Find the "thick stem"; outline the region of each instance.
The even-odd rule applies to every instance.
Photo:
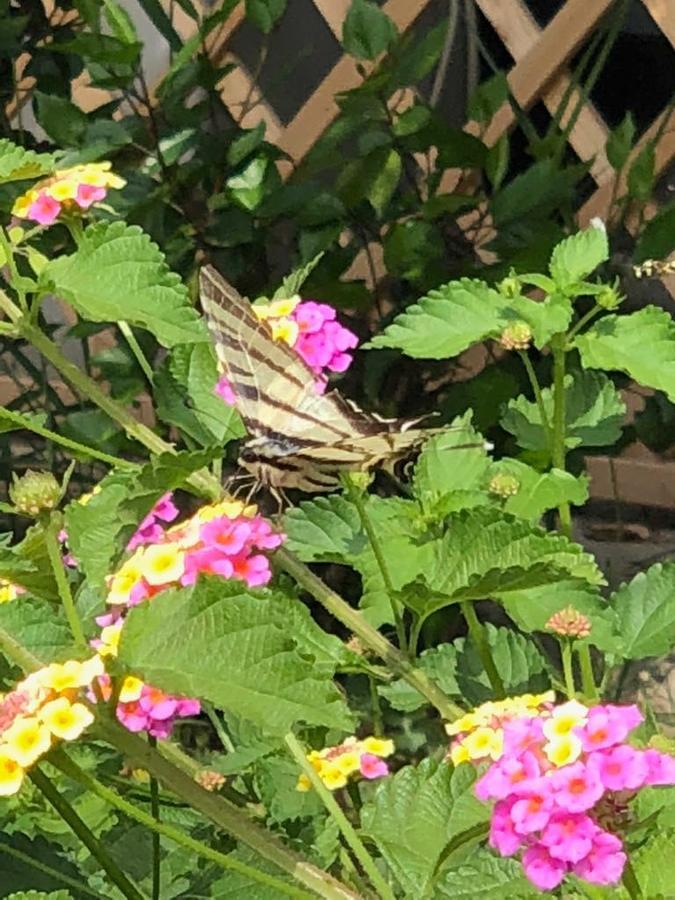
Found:
[[[58,542],[57,533],[58,524],[52,519],[45,523],[44,534],[46,547],[62,604],[75,642],[80,648],[86,648],[87,644],[84,632],[76,608],[69,582],[66,573]]]
[[[641,889],[633,868],[630,859],[627,859],[625,865],[622,878],[622,883],[631,900],[642,900],[644,895]]]
[[[367,536],[378,566],[391,607],[400,649],[404,653],[408,653],[407,637],[399,603],[395,597],[395,592],[383,550],[376,531],[371,522],[364,500],[364,496],[355,483],[348,476],[345,480],[349,498],[357,510],[362,527]]]
[[[574,699],[576,695],[576,691],[573,671],[572,658],[572,643],[568,639],[564,639],[560,642],[561,650],[561,656],[566,693],[569,699]]]
[[[79,880],[74,879],[62,872],[7,844],[0,842],[0,853],[3,853],[19,861],[54,880],[74,889],[79,893],[85,894],[92,897],[96,900],[100,900],[100,894],[90,889]]]
[[[485,629],[479,620],[472,601],[464,601],[460,605],[472,640],[476,647],[485,671],[492,687],[498,699],[505,698],[506,693],[504,685],[495,663]]]
[[[390,670],[404,679],[433,705],[443,718],[451,721],[464,715],[464,710],[449,699],[441,689],[420,670],[412,665],[408,658],[397,649],[372,626],[368,623],[360,612],[354,609],[320,580],[311,570],[286,549],[282,547],[275,552],[275,561],[327,610],[353,633],[381,659],[385,662]]]
[[[566,416],[565,371],[565,337],[557,334],[551,342],[553,356],[554,372],[553,397],[554,401],[551,458],[553,466],[564,471],[566,454]],[[563,501],[558,508],[560,531],[571,540],[572,532],[571,514],[569,503]]]
[[[0,290],[0,309],[4,311],[10,321],[16,324],[21,318],[22,314],[20,310],[7,295],[4,291]]]
[[[594,676],[590,649],[589,645],[579,643],[576,647],[576,651],[580,666],[582,686],[584,697],[592,702],[598,700],[598,694]]]
[[[73,807],[59,792],[49,778],[36,766],[29,774],[31,780],[87,849],[111,881],[122,893],[129,900],[145,900],[144,896],[134,885],[116,863],[105,848],[97,839]]]
[[[161,835],[158,829],[153,832],[152,849],[152,900],[160,900],[161,886]],[[151,814],[156,823],[160,823],[160,798],[159,785],[156,778],[150,777],[150,796]],[[150,745],[156,748],[156,739],[151,737],[149,739]]]
[[[307,758],[305,751],[295,736],[290,733],[285,736],[285,741],[292,755],[303,772],[308,778],[331,817],[335,822],[347,844],[378,892],[378,896],[384,900],[395,900],[395,896],[381,874],[372,858],[361,841],[355,830],[336,801],[332,793],[328,790]]]

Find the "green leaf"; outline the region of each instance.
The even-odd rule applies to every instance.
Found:
[[[30,891],[23,891],[6,895],[7,900],[71,900],[72,895],[67,890],[60,890],[47,893],[40,891],[28,890]]]
[[[160,454],[137,471],[112,472],[99,483],[100,490],[84,504],[74,500],[65,509],[65,520],[70,549],[92,587],[103,592],[104,578],[109,574],[115,559],[138,525],[162,495],[181,486],[189,475],[209,462],[215,454],[211,451],[203,451]]]
[[[268,168],[268,159],[262,155],[253,158],[236,174],[229,177],[225,183],[232,198],[242,207],[247,210],[254,210],[261,202],[265,194],[265,179]]]
[[[5,542],[11,536],[3,536],[0,546],[0,577],[19,585],[36,596],[55,600],[58,593],[46,550],[43,533],[40,528],[31,528],[21,543],[10,547]]]
[[[21,595],[14,600],[0,605],[0,629],[6,632],[24,648],[44,662],[50,662],[59,659],[66,659],[73,655],[73,637],[67,622],[60,609],[53,604],[34,596]]]
[[[79,145],[84,135],[88,120],[86,114],[78,107],[66,98],[57,95],[45,94],[40,91],[36,91],[35,95],[37,103],[36,114],[36,119],[45,131],[56,143],[66,147]]]
[[[510,142],[508,133],[504,133],[489,150],[485,162],[485,170],[494,191],[498,190],[502,183],[508,171],[510,156]]]
[[[486,145],[478,138],[461,129],[446,128],[442,131],[438,149],[438,167],[443,169],[452,168],[484,168],[488,152]]]
[[[672,896],[672,890],[675,883],[675,857],[672,852],[673,844],[675,837],[675,830],[661,832],[654,830],[649,836],[646,842],[632,854],[631,859],[637,882],[644,897],[653,898]]]
[[[353,0],[343,25],[342,43],[346,52],[355,57],[361,59],[372,60],[388,49],[397,37],[397,31],[395,25],[386,13],[370,0]]]
[[[623,371],[641,385],[661,390],[666,393],[671,401],[675,401],[675,323],[669,313],[654,306],[649,306],[628,315],[610,315],[599,320],[587,331],[575,339],[575,346],[579,350],[583,367]]]
[[[481,123],[487,123],[507,100],[509,95],[509,86],[505,73],[499,72],[490,78],[484,81],[477,87],[469,101],[467,112],[469,118]]]
[[[299,722],[349,730],[354,724],[333,681],[335,639],[325,633],[313,622],[306,608],[278,592],[248,590],[243,582],[206,577],[192,587],[158,594],[151,603],[138,606],[129,613],[121,638],[119,660],[134,673],[165,690],[182,695],[200,697],[265,728],[268,732],[282,734]]]
[[[320,252],[307,262],[287,275],[283,280],[280,286],[273,295],[273,299],[293,297],[298,294],[310,275],[322,260],[324,253]]]
[[[266,809],[267,814],[273,822],[280,824],[287,822],[319,815],[325,810],[315,791],[303,792],[297,791],[298,775],[298,767],[296,762],[288,757],[271,756],[259,761],[255,767],[255,780],[256,792]]]
[[[622,122],[611,131],[606,144],[606,155],[611,166],[617,171],[621,169],[627,161],[632,148],[635,135],[635,124],[631,112],[627,112]]]
[[[649,259],[667,260],[675,248],[675,202],[671,202],[660,209],[658,213],[646,224],[639,237],[634,255],[635,262],[639,263]]]
[[[421,897],[430,889],[435,871],[444,850],[454,837],[478,824],[489,821],[489,808],[472,796],[475,772],[471,766],[462,766],[454,769],[446,763],[427,759],[417,767],[407,766],[380,783],[373,799],[362,808],[362,828],[365,835],[373,840],[402,888],[410,896]]]
[[[622,655],[631,660],[667,654],[675,644],[675,562],[653,564],[647,571],[638,573],[631,581],[621,586],[609,601],[615,613]]]
[[[0,139],[0,184],[11,182],[37,178],[52,172],[56,165],[57,154],[39,153],[19,147],[6,139]]]
[[[445,270],[442,263],[446,252],[441,233],[434,223],[412,218],[394,224],[384,237],[384,257],[385,265],[391,275],[427,285],[431,278],[435,284],[440,280]]]
[[[367,197],[377,214],[382,216],[399,183],[402,170],[402,162],[399,153],[393,149],[386,151],[384,161],[377,174],[370,184]]]
[[[547,159],[535,163],[495,193],[491,201],[492,212],[496,227],[502,228],[520,220],[546,215],[569,197],[570,190],[574,173],[557,167],[552,160]]]
[[[600,264],[609,258],[609,249],[605,229],[591,226],[567,238],[556,245],[551,256],[550,273],[558,288],[564,292],[573,290],[575,286],[594,271]]]
[[[105,18],[114,36],[119,40],[125,43],[133,45],[138,42],[138,34],[129,13],[115,0],[103,0]]]
[[[247,130],[243,130],[232,142],[229,147],[227,153],[227,160],[230,166],[235,167],[239,165],[244,159],[259,148],[264,139],[266,126],[264,121],[260,121],[255,127]]]
[[[544,300],[537,301],[523,296],[518,296],[510,300],[505,311],[509,321],[525,321],[532,329],[534,345],[540,349],[546,345],[554,334],[565,331],[569,326],[573,312],[573,307],[570,299],[563,294],[554,292],[549,294]],[[551,283],[550,288],[555,288]]]
[[[583,505],[588,498],[588,478],[584,476],[575,477],[570,473],[557,469],[543,473],[516,459],[502,459],[490,467],[489,477],[493,478],[497,475],[509,475],[516,479],[518,486],[517,492],[506,499],[503,505],[504,511],[520,518],[538,520],[545,511],[556,508],[562,503],[569,503],[575,505]]]
[[[208,896],[216,900],[241,900],[245,898],[249,900],[287,900],[288,894],[268,885],[264,885],[257,881],[252,880],[242,873],[229,870],[210,884]],[[290,885],[296,885],[292,878],[283,872],[275,865],[241,843],[233,853],[228,854],[232,859],[243,863],[262,872],[266,872],[282,881],[288,881]]]
[[[461,692],[457,680],[457,647],[453,644],[440,644],[435,647],[422,652],[417,660],[417,666],[429,676],[447,696],[460,696]],[[413,712],[429,702],[403,679],[398,679],[387,685],[378,687],[378,693],[385,698],[394,709],[405,712]]]
[[[287,0],[246,0],[245,5],[246,13],[246,17],[265,34],[269,34],[283,14],[286,8]]]
[[[523,872],[522,864],[517,860],[498,857],[488,849],[472,849],[470,857],[460,866],[447,869],[436,883],[434,889],[434,900],[454,900],[459,897],[468,900],[503,900],[508,897],[517,900],[527,900],[542,896],[528,881]]]
[[[571,448],[582,446],[602,446],[615,443],[620,438],[625,412],[625,404],[610,379],[602,372],[581,371],[565,377],[566,393],[566,447]],[[548,446],[546,434],[542,425],[538,405],[521,395],[509,402],[501,421],[502,427],[515,436],[520,448],[544,452]],[[542,396],[549,424],[553,421],[553,391],[545,387]]]
[[[54,42],[50,44],[50,51],[67,54],[73,54],[86,60],[104,67],[111,66],[127,67],[131,69],[136,65],[140,56],[142,46],[139,42],[131,44],[112,36],[99,33],[80,32],[68,41]]]
[[[40,283],[44,290],[52,289],[70,302],[85,318],[100,322],[112,322],[122,319],[150,330],[162,345],[169,347],[180,343],[206,342],[208,338],[205,326],[189,304],[187,291],[176,274],[170,272],[158,248],[140,228],[118,221],[108,223],[104,222],[88,227],[84,234],[79,247],[74,253],[52,259],[42,272]]]
[[[633,162],[628,171],[627,184],[629,196],[635,199],[645,201],[651,197],[655,182],[655,143],[651,141],[645,145]]]
[[[450,282],[438,289],[431,291],[416,304],[410,307],[368,345],[376,348],[391,347],[401,349],[406,355],[418,358],[441,359],[455,356],[474,344],[501,333],[504,320],[503,311],[507,303],[503,296],[479,280],[462,279]]]

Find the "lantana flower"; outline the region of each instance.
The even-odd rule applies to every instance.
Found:
[[[66,169],[57,170],[55,174],[38,182],[29,190],[17,198],[12,209],[12,214],[18,218],[32,220],[44,226],[48,226],[54,223],[62,213],[78,214],[104,199],[109,189],[118,189],[124,187],[126,181],[112,172],[110,161],[77,165]]]
[[[92,684],[94,680],[103,676],[103,663],[99,655],[83,662],[71,660],[61,664],[54,663],[28,675],[15,689],[0,699],[0,796],[9,796],[18,792],[22,785],[26,771],[51,749],[57,741],[75,741],[93,721],[93,715],[88,707],[78,700],[78,695]]]
[[[20,594],[24,593],[24,589],[8,580],[0,577],[0,604],[9,602],[17,598]]]
[[[385,759],[394,753],[393,741],[371,736],[360,740],[352,735],[339,745],[325,748],[319,751],[312,751],[306,756],[326,787],[333,791],[346,786],[348,781],[361,779],[372,780],[387,776],[389,769]],[[311,781],[303,772],[299,777],[296,788],[300,791],[307,791],[311,789]]]
[[[293,348],[315,373],[317,394],[325,391],[330,373],[340,373],[346,371],[352,360],[351,352],[359,343],[356,335],[337,321],[336,312],[331,306],[313,301],[304,301],[297,297],[253,305],[252,310],[259,319],[268,322],[275,340],[283,341]],[[215,392],[229,405],[236,406],[236,395],[228,379],[223,376],[216,385]]]
[[[643,718],[637,706],[599,705],[588,707],[575,700],[555,706],[550,695],[524,696],[482,705],[447,728],[454,738],[449,755],[455,765],[467,761],[490,763],[474,786],[477,797],[484,802],[494,801],[488,842],[501,856],[511,856],[522,850],[522,865],[529,880],[542,891],[555,890],[569,872],[592,884],[611,885],[620,881],[627,857],[619,832],[623,823],[615,811],[624,809],[628,798],[645,786],[675,785],[675,758],[654,748],[639,749],[625,742]],[[493,733],[489,741],[477,742],[476,737],[488,729]]]

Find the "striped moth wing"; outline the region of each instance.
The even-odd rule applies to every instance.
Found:
[[[367,470],[379,464],[390,468],[396,461],[421,445],[426,438],[440,429],[414,429],[413,423],[398,419],[384,420],[363,411],[347,400],[336,390],[321,394],[317,392],[315,373],[287,343],[273,338],[269,324],[255,316],[249,303],[210,265],[200,270],[200,299],[214,343],[221,371],[229,381],[237,402],[237,407],[250,437],[243,448],[239,462],[263,484],[275,488],[297,488],[307,492],[330,490],[339,484],[339,472]]]

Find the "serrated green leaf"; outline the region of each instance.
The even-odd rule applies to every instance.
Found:
[[[160,250],[140,228],[119,221],[98,223],[87,228],[77,250],[72,254],[52,259],[42,272],[41,285],[47,290],[52,288],[70,302],[84,317],[93,321],[105,322],[123,319],[147,329],[165,346],[208,341],[206,327],[189,303],[187,291],[177,275],[169,271]]]
[[[460,866],[451,868],[444,872],[434,886],[434,897],[438,900],[450,900],[456,898],[466,898],[466,900],[502,900],[507,897],[516,900],[526,900],[542,896],[528,881],[519,862],[512,859],[500,858],[485,848],[472,851],[470,858]]]
[[[417,666],[429,676],[447,696],[459,696],[461,692],[457,680],[457,647],[453,644],[439,644],[438,646],[424,651],[417,659]],[[398,679],[387,685],[378,687],[378,693],[386,699],[394,709],[405,712],[412,712],[429,702],[403,679]]]
[[[433,437],[426,442],[415,466],[413,478],[414,493],[425,509],[440,496],[459,492],[457,504],[444,505],[444,510],[448,512],[474,504],[468,502],[470,495],[483,488],[490,462],[483,437],[472,427],[472,412],[468,412],[453,421],[447,430]],[[481,494],[477,494],[475,506],[485,501]]]
[[[206,577],[193,587],[160,593],[151,603],[136,607],[128,615],[120,642],[119,661],[135,674],[170,692],[205,699],[266,729],[270,733],[285,733],[298,722],[348,729],[354,724],[332,679],[335,666],[333,651],[335,639],[321,631],[312,621],[306,609],[284,595],[267,591],[252,591],[241,582]],[[292,627],[302,615],[302,628]]]
[[[665,391],[671,401],[675,401],[675,323],[669,313],[654,306],[647,307],[629,315],[612,315],[602,318],[575,340],[575,346],[579,351],[582,363],[586,368],[624,371],[641,385]]]
[[[627,112],[622,122],[611,131],[606,143],[606,155],[611,166],[617,171],[621,169],[627,161],[631,151],[635,135],[635,124],[631,112]]]
[[[602,228],[591,226],[567,238],[556,245],[551,256],[550,273],[559,290],[565,292],[571,290],[581,281],[593,272],[600,264],[608,259],[609,251],[606,231]]]
[[[264,900],[287,900],[288,894],[249,878],[244,874],[230,870],[217,879],[210,885],[208,896],[214,900]],[[295,884],[291,876],[287,875],[276,866],[247,847],[242,845],[230,854],[233,859],[256,869],[270,874],[282,881],[287,881],[291,884]]]
[[[73,653],[73,637],[62,610],[57,606],[37,597],[28,595],[21,595],[14,600],[0,605],[0,628],[7,633],[24,648],[35,655],[39,659],[47,662],[69,658]]]
[[[415,305],[410,307],[379,335],[370,342],[369,346],[377,348],[390,347],[401,349],[406,355],[418,358],[439,359],[455,356],[474,344],[501,332],[504,322],[505,297],[478,280],[463,279],[450,282],[438,289],[431,291]]]
[[[342,33],[342,43],[346,52],[355,57],[361,59],[372,60],[387,50],[397,37],[397,31],[395,25],[386,13],[370,0],[353,0],[344,22]]]
[[[520,518],[538,520],[545,511],[556,508],[563,502],[581,506],[588,498],[588,477],[584,476],[575,477],[570,473],[557,469],[543,473],[515,459],[503,459],[489,467],[489,478],[499,475],[509,475],[516,479],[518,486],[517,492],[506,499],[503,505],[504,511]]]
[[[304,284],[314,270],[322,260],[324,253],[320,252],[303,265],[293,271],[283,279],[282,283],[273,295],[273,299],[292,297],[299,293]]]
[[[279,824],[290,821],[319,815],[325,812],[323,805],[315,791],[303,792],[297,790],[298,776],[298,766],[290,757],[271,756],[259,761],[255,767],[255,777],[256,792],[265,806],[268,815],[272,821]]]
[[[544,300],[538,301],[522,296],[518,296],[510,300],[506,311],[506,315],[510,321],[524,321],[531,327],[534,345],[540,349],[546,345],[554,334],[565,331],[569,326],[573,312],[573,307],[569,298],[554,290]]]
[[[654,564],[647,571],[638,573],[632,580],[619,588],[609,601],[615,612],[622,655],[631,660],[667,654],[675,644],[675,562]]]
[[[41,531],[36,529],[28,532],[26,538],[19,544],[12,547],[8,546],[0,546],[0,577],[20,586],[38,597],[49,599],[57,599],[58,593]]]
[[[649,898],[656,898],[661,896],[665,899],[672,896],[672,892],[675,881],[675,856],[672,851],[675,834],[675,829],[667,832],[654,830],[649,836],[645,844],[635,851],[631,856],[631,861],[637,882],[644,897]]]
[[[40,891],[30,890],[28,891],[23,891],[6,895],[7,900],[71,900],[72,896],[67,890],[60,890],[47,893]]]
[[[581,371],[565,377],[566,395],[566,447],[571,448],[582,446],[602,446],[615,443],[620,436],[625,414],[625,405],[618,392],[608,377],[602,372]],[[520,448],[545,452],[548,448],[547,436],[542,425],[538,405],[521,395],[509,403],[501,419],[502,427],[515,436]],[[541,393],[549,424],[553,421],[553,391],[546,387]]]
[[[422,897],[430,887],[435,870],[444,849],[456,835],[488,820],[490,810],[473,796],[475,773],[472,767],[464,766],[454,769],[446,763],[427,759],[417,767],[407,766],[381,783],[377,788],[374,799],[362,808],[362,827],[364,834],[374,841],[403,889],[412,896]]]
[[[56,166],[57,154],[38,153],[18,146],[6,139],[0,139],[0,184],[11,182],[37,178],[51,173]]]

